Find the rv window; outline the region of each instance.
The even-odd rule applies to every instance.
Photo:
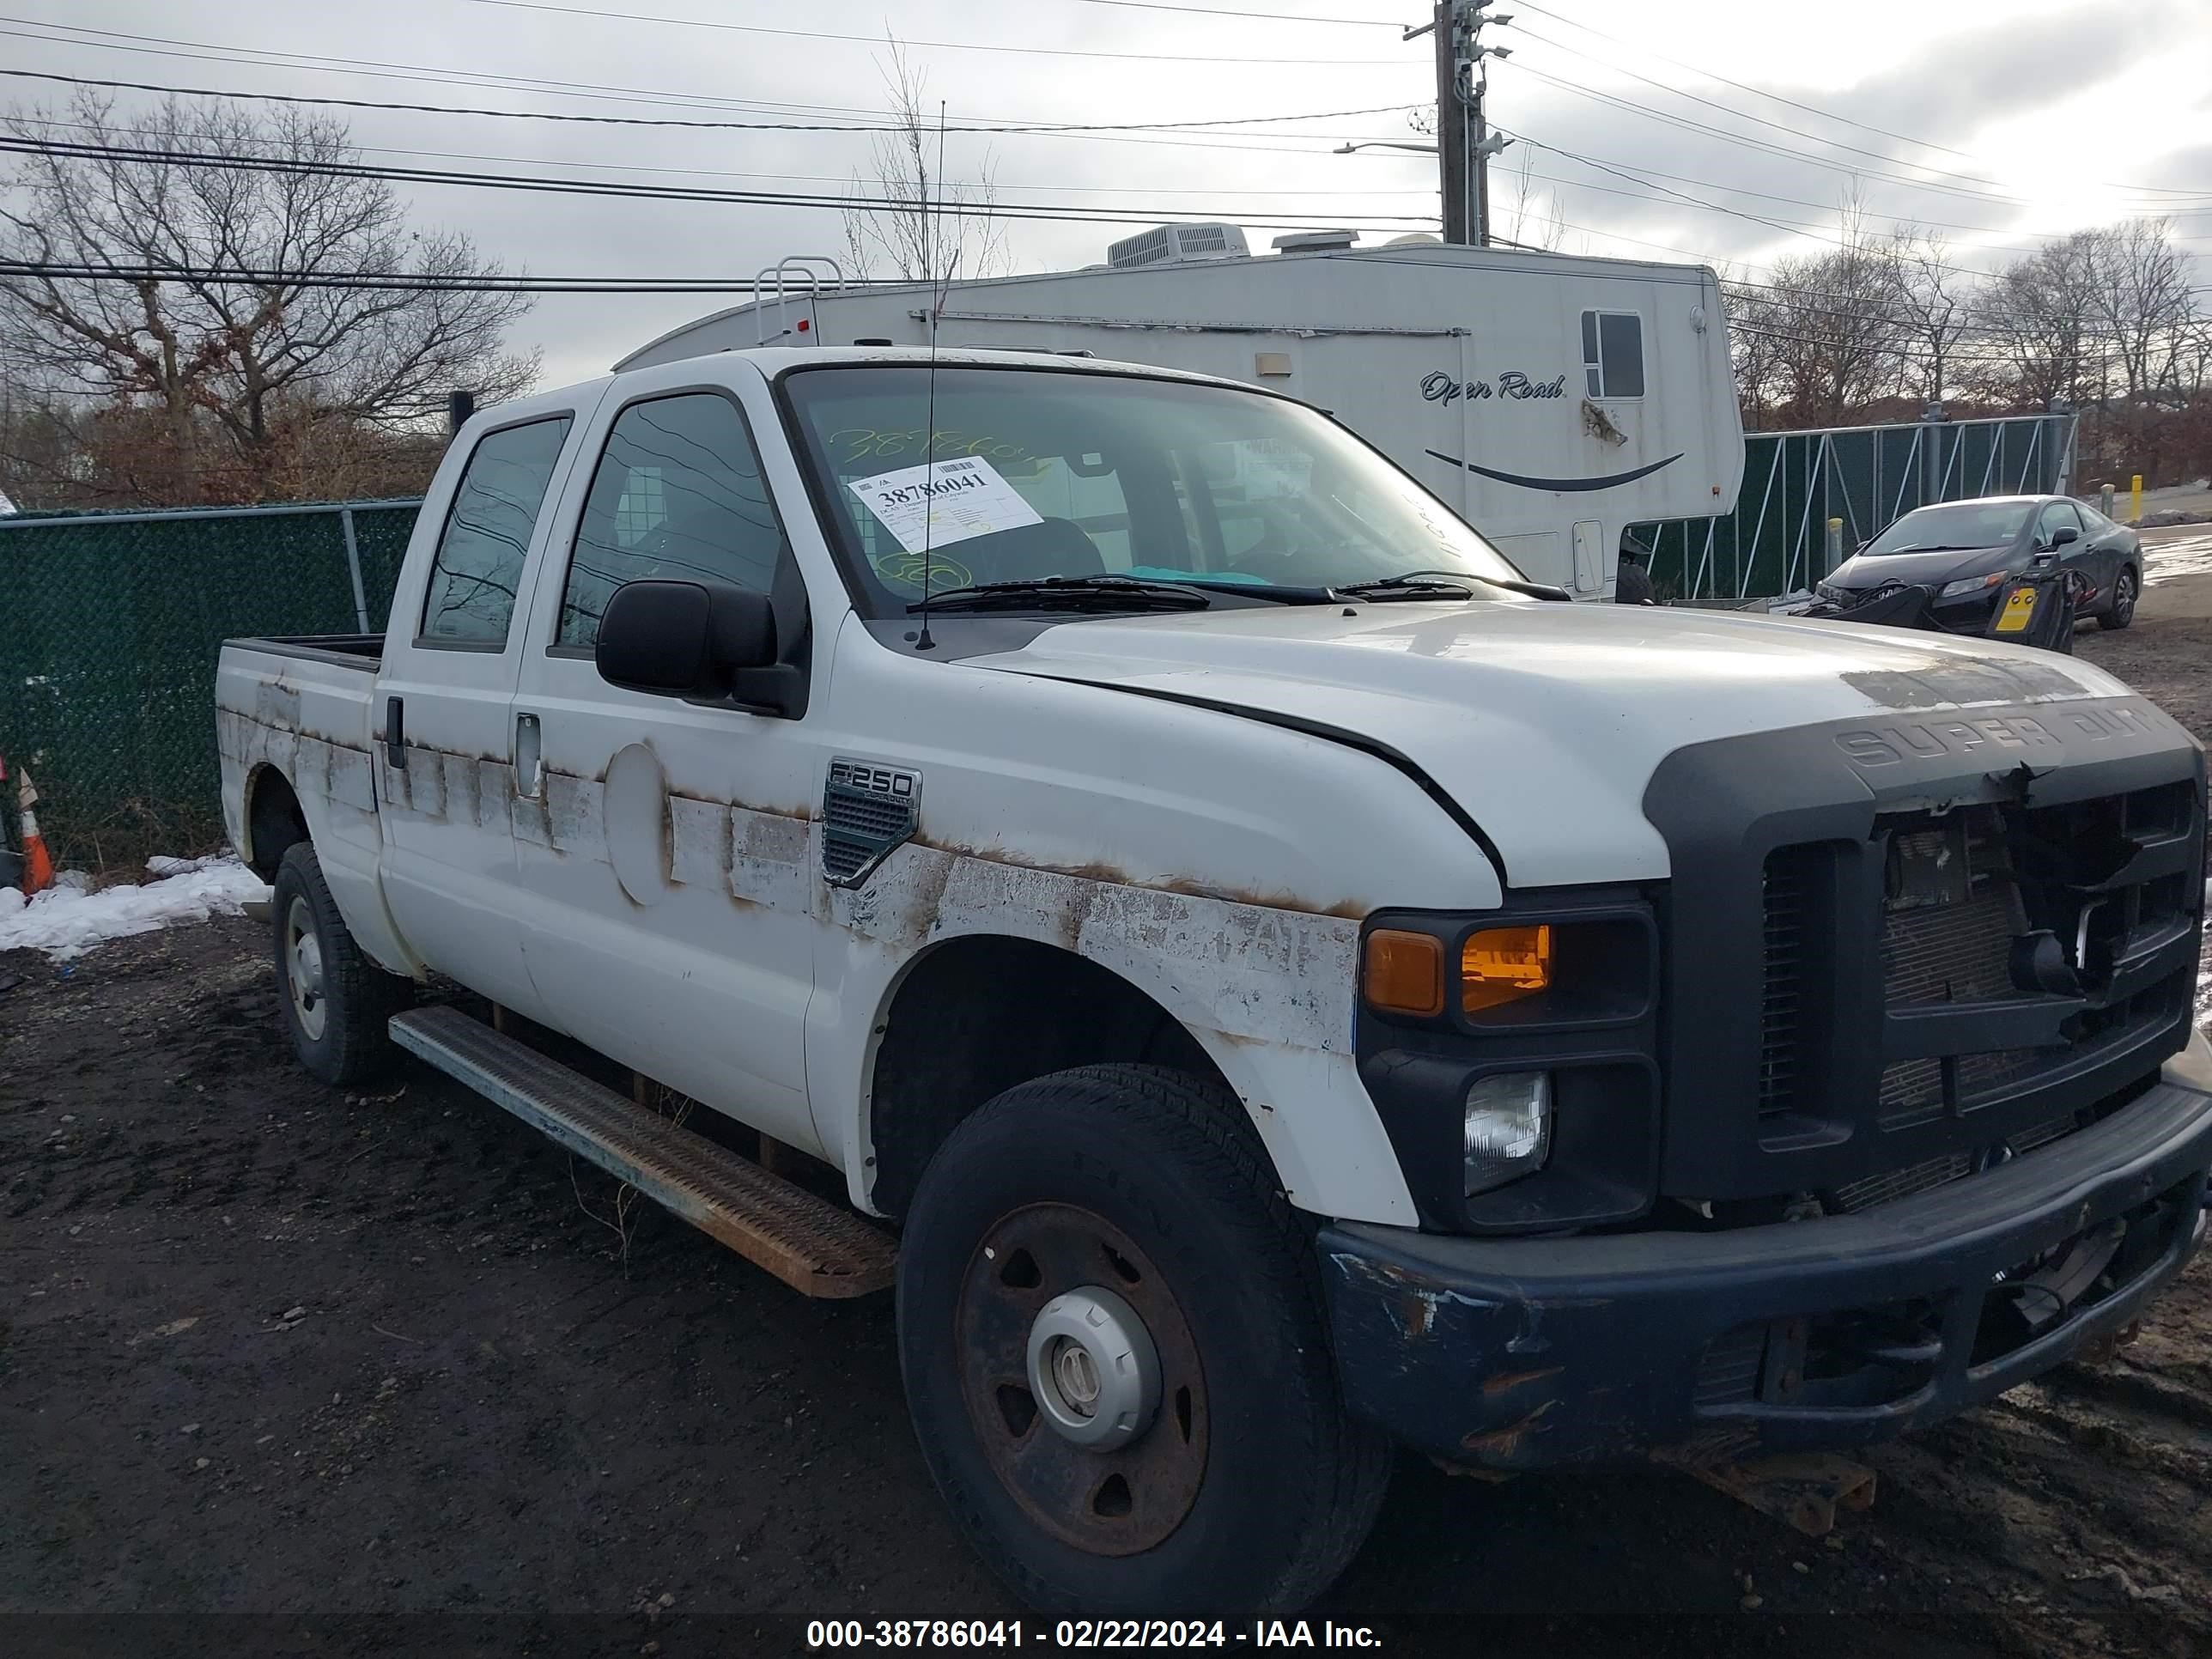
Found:
[[[1582,313],[1581,327],[1587,392],[1590,398],[1603,399],[1639,398],[1644,394],[1644,375],[1640,314],[1590,310]]]

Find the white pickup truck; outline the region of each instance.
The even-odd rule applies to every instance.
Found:
[[[2191,1027],[2206,856],[2203,750],[2156,707],[2069,656],[1844,625],[1553,601],[1437,499],[1320,413],[1285,398],[1188,375],[1012,353],[850,349],[733,351],[638,369],[478,415],[453,443],[413,536],[384,639],[241,640],[224,647],[217,714],[229,831],[272,883],[281,1004],[306,1066],[348,1084],[411,1050],[814,1295],[896,1288],[902,1370],[921,1448],[959,1525],[1023,1598],[1059,1612],[1221,1616],[1295,1608],[1340,1571],[1369,1527],[1395,1442],[1452,1464],[1509,1470],[1655,1454],[1707,1467],[1874,1442],[1970,1407],[2127,1328],[2198,1244],[2212,1146],[2212,1052]],[[811,1184],[792,1147],[842,1174]]]

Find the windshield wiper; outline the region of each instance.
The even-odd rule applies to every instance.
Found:
[[[1389,577],[1364,582],[1332,584],[1335,593],[1381,603],[1401,599],[1413,600],[1444,596],[1469,599],[1474,597],[1468,583],[1478,583],[1545,600],[1568,601],[1571,598],[1564,589],[1544,584],[1455,570],[1432,569],[1408,571]]]
[[[1192,586],[1139,578],[1105,576],[1055,576],[1045,578],[977,584],[949,589],[907,605],[908,612],[1045,608],[1182,611],[1209,608],[1212,602],[1207,592]]]

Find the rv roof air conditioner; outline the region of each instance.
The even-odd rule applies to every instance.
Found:
[[[1249,258],[1249,248],[1243,230],[1235,225],[1219,222],[1162,226],[1109,245],[1108,266],[1117,269],[1194,261]]]

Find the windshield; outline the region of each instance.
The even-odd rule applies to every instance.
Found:
[[[1260,598],[1268,586],[1313,588],[1381,580],[1410,570],[1517,579],[1516,568],[1442,503],[1375,453],[1311,410],[1286,400],[1220,387],[1066,371],[945,366],[936,371],[934,465],[924,467],[931,390],[926,365],[796,370],[784,380],[824,496],[835,503],[847,563],[865,582],[864,612],[899,617],[922,595],[925,541],[932,593],[985,583],[1108,576],[1192,583],[1224,599]],[[1475,599],[1512,599],[1499,590],[1475,585]]]
[[[2008,544],[2019,535],[2037,507],[2034,501],[1982,501],[1942,504],[1916,509],[1894,523],[1861,550],[1866,556],[1906,553],[1944,548],[1976,549]]]

